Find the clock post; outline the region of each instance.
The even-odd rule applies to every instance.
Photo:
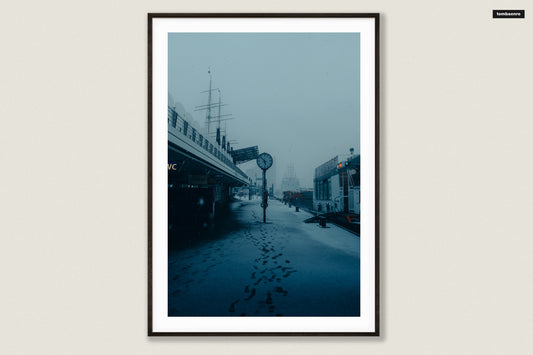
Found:
[[[263,182],[262,195],[262,202],[261,206],[263,209],[263,223],[266,223],[266,209],[268,206],[268,195],[266,177],[266,170],[271,167],[273,163],[273,159],[271,155],[267,153],[263,153],[258,156],[256,161],[258,166],[262,169],[262,178]]]
[[[266,187],[266,169],[262,169],[263,185],[263,198],[262,202],[263,212],[263,223],[266,223],[266,209],[268,206],[268,193]]]

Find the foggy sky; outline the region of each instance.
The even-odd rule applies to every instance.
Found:
[[[169,35],[169,93],[204,126],[206,111],[193,112],[195,107],[207,103],[207,93],[201,93],[209,88],[208,66],[212,69],[213,87],[222,90],[222,114],[233,114],[236,119],[227,121],[227,139],[238,141],[232,144],[235,149],[258,145],[260,152],[268,152],[273,156],[277,166],[277,186],[291,162],[302,187],[313,187],[314,168],[337,155],[349,153],[349,148],[353,146],[358,154],[360,146],[359,58],[359,34],[351,33],[175,33]],[[218,93],[214,93],[212,101],[218,101]]]

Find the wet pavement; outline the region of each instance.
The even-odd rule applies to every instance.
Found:
[[[302,221],[312,215],[305,211],[297,212],[278,201],[269,201],[267,212],[267,223],[262,223],[262,211],[259,200],[244,200],[231,203],[226,211],[221,211],[213,229],[200,233],[188,231],[187,238],[176,231],[169,236],[174,239],[169,250],[169,291],[168,306],[169,316],[360,316],[360,280],[359,237],[334,225],[323,228],[315,224],[307,224]]]

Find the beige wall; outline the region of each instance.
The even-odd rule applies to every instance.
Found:
[[[298,1],[160,1],[7,1],[0,3],[0,183],[0,353],[67,354],[309,354],[526,354],[533,346],[533,251],[532,204],[533,58],[531,12],[526,20],[492,20],[492,8],[528,8],[529,1]],[[380,12],[382,16],[382,216],[382,336],[378,338],[233,338],[147,339],[146,334],[146,145],[147,107],[146,98],[147,12],[186,12],[191,11],[253,11]]]

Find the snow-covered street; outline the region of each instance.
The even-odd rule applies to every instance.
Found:
[[[303,211],[298,212],[276,200],[270,201],[267,211],[267,223],[262,223],[262,211],[259,200],[244,200],[231,203],[227,225],[217,225],[214,237],[183,248],[169,250],[168,305],[169,316],[358,316],[360,311],[360,278],[359,237],[331,224],[325,228],[303,222],[310,214]]]

